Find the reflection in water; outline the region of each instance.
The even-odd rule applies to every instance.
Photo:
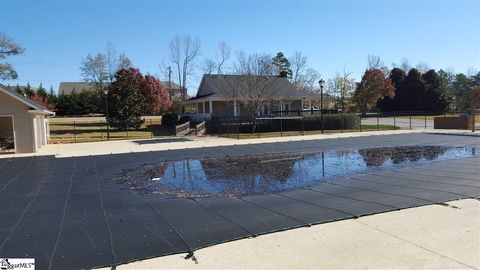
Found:
[[[437,160],[445,160],[469,157],[477,154],[474,147],[418,146],[402,146],[396,147],[370,148],[352,151],[334,151],[305,154],[290,154],[238,157],[218,159],[186,160],[149,165],[126,173],[127,183],[139,190],[150,193],[157,193],[178,196],[236,196],[277,192],[310,185],[332,176],[343,176],[351,174],[389,168],[400,167]]]

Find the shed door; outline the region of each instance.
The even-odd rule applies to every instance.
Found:
[[[0,114],[0,153],[11,152],[15,152],[15,143],[14,125],[13,116],[1,116]]]

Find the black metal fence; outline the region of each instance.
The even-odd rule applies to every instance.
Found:
[[[108,126],[105,118],[90,118],[87,117],[83,118],[53,118],[49,120],[50,143],[65,143],[88,142],[114,140],[137,139],[144,139],[171,136],[175,135],[175,128],[169,126],[161,125],[161,117],[151,117],[145,118],[143,124],[137,129],[127,126],[123,129],[116,129]]]
[[[296,111],[276,111],[269,115],[254,118],[248,117],[215,117],[207,122],[208,130],[209,134],[239,139],[244,138],[260,138],[264,137],[301,135],[327,133],[361,132],[404,129],[406,130],[433,129],[434,125],[434,117],[458,116],[464,113],[444,113],[420,111],[386,112],[352,113],[345,113],[334,111],[324,111],[323,123],[320,110],[298,110]]]

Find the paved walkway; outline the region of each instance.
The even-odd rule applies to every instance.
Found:
[[[162,139],[126,140],[83,143],[59,144],[50,144],[43,148],[34,154],[16,154],[0,155],[0,159],[4,158],[34,156],[49,155],[54,155],[58,157],[86,156],[93,155],[115,154],[135,152],[142,152],[197,148],[223,146],[241,145],[267,143],[314,140],[356,137],[363,137],[377,135],[409,134],[414,133],[424,133],[426,130],[397,130],[393,131],[381,131],[359,132],[331,134],[322,134],[299,136],[273,137],[254,139],[242,139],[242,140],[219,137],[206,136],[204,137],[182,137]]]
[[[466,199],[447,203],[459,208],[432,205],[408,209],[313,226],[309,228],[300,228],[227,243],[201,249],[195,252],[196,264],[191,260],[185,260],[184,255],[180,254],[151,259],[118,266],[117,269],[287,269],[480,269],[480,201],[473,199]]]

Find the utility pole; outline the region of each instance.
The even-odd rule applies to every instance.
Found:
[[[170,95],[170,99],[173,100],[173,94],[171,88],[171,72],[172,74],[171,66],[169,66],[168,69],[168,73],[169,79],[168,84],[169,88],[168,89]]]

